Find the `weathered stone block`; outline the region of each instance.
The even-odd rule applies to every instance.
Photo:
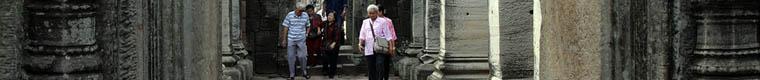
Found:
[[[417,77],[413,77],[417,75],[417,66],[421,63],[417,58],[411,57],[404,57],[397,61],[395,61],[395,66],[394,64],[393,68],[398,71],[397,73],[401,79],[409,80],[410,79],[414,79]]]
[[[543,80],[573,79],[592,80],[598,80],[601,76],[601,66],[600,55],[603,54],[600,46],[602,45],[601,28],[606,27],[600,22],[605,22],[602,11],[605,6],[599,5],[604,1],[598,0],[574,0],[570,1],[566,0],[542,0],[541,3],[542,23],[541,27],[540,54],[540,79]]]
[[[97,2],[84,0],[70,1],[64,0],[62,1],[28,1],[24,6],[27,11],[25,19],[27,26],[25,34],[28,34],[29,43],[24,46],[26,51],[22,57],[22,67],[30,79],[102,79],[103,69],[100,65],[103,63],[102,54],[99,54],[95,51],[98,49],[95,36],[97,33],[95,29],[97,19],[96,15],[98,6]]]
[[[255,77],[254,64],[253,66],[253,61],[247,59],[244,59],[237,61],[237,66],[238,70],[239,68],[242,73],[242,79],[245,80],[254,80],[253,77],[254,75]]]
[[[244,80],[242,76],[242,74],[241,70],[238,69],[234,67],[225,67],[223,71],[222,72],[222,73],[224,76],[228,76],[230,77],[225,79],[227,80]]]
[[[20,0],[5,0],[0,2],[0,11],[4,11],[0,15],[0,31],[0,80],[7,80],[20,79],[19,75],[20,76],[24,74],[18,73],[22,70],[18,68],[19,56],[22,52],[20,47],[22,42],[21,37],[24,33],[22,32],[24,27],[22,23],[23,19],[22,13],[23,11],[23,5],[22,7],[24,1]]]
[[[416,73],[417,73],[414,78],[417,80],[428,80],[428,78],[432,73],[433,75],[434,67],[432,64],[424,64],[416,66]]]
[[[512,79],[517,78],[526,78],[533,77],[534,60],[533,45],[533,36],[533,21],[531,12],[533,8],[533,4],[532,0],[505,0],[499,2],[500,20],[500,43],[501,53],[500,58],[502,74],[503,78],[508,78]]]
[[[222,56],[221,59],[221,61],[224,65],[231,66],[235,65],[237,63],[238,59],[233,56]]]
[[[64,56],[40,55],[39,56],[35,55],[36,56],[27,56],[23,57],[24,66],[22,67],[28,72],[40,72],[63,73],[68,73],[80,71],[88,71],[99,70],[101,63],[102,65],[102,60],[99,56],[95,55],[68,56]]]

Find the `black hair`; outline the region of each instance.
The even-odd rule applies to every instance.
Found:
[[[312,4],[310,4],[306,6],[305,9],[306,10],[310,9],[314,9],[314,5]]]
[[[381,12],[385,11],[385,10],[384,6],[380,5],[381,4],[376,4],[377,8],[378,6],[378,11]]]

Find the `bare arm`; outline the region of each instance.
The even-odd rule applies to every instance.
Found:
[[[280,47],[285,47],[286,45],[286,41],[288,40],[286,40],[288,29],[287,27],[283,27],[282,31],[280,33]]]
[[[358,46],[359,48],[357,49],[361,52],[365,51],[363,50],[364,48],[364,40],[361,40],[360,38]]]
[[[396,53],[395,48],[396,50],[395,45],[395,40],[391,40],[390,42],[389,40],[389,49],[390,47],[388,54],[389,52],[391,56],[395,56],[395,51]]]

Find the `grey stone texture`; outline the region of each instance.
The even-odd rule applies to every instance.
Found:
[[[610,1],[611,3],[606,5],[613,6],[608,8],[611,11],[602,13],[608,13],[609,22],[605,22],[602,24],[609,24],[610,27],[601,28],[603,31],[604,42],[606,50],[602,56],[603,66],[602,79],[614,80],[629,79],[638,80],[669,79],[670,74],[668,74],[671,63],[669,60],[672,54],[672,20],[670,2],[661,0],[640,0],[636,1]]]
[[[488,24],[488,0],[446,0],[445,15],[445,39],[447,55],[457,55],[461,54],[466,55],[486,55],[487,58],[488,50],[489,33]],[[437,36],[432,38],[438,38]]]
[[[541,0],[542,15],[543,19],[541,28],[540,53],[541,60],[539,65],[540,69],[538,76],[543,80],[574,80],[578,79],[585,80],[596,80],[601,78],[601,69],[602,65],[600,60],[602,53],[602,42],[602,33],[601,28],[604,27],[600,22],[604,22],[602,15],[603,8],[601,0],[578,0],[574,1],[562,0]]]
[[[19,63],[19,57],[22,52],[21,47],[24,44],[18,44],[24,42],[21,40],[24,35],[23,30],[24,27],[22,22],[24,18],[21,13],[23,12],[23,1],[15,0],[5,0],[0,2],[0,11],[4,11],[0,15],[0,80],[6,80],[17,79],[21,76],[21,72],[17,63]]]
[[[639,1],[610,1],[610,12],[602,12],[610,14],[609,21],[601,24],[608,24],[612,27],[602,28],[604,36],[607,40],[604,45],[607,50],[602,50],[606,53],[615,53],[613,54],[603,54],[602,60],[604,65],[603,69],[602,78],[614,80],[625,79],[743,79],[755,79],[756,70],[750,65],[754,65],[757,59],[748,59],[749,56],[754,56],[753,52],[757,46],[757,32],[758,28],[748,26],[757,26],[751,22],[743,22],[750,20],[756,20],[757,18],[745,16],[752,16],[757,15],[753,7],[748,5],[759,3],[756,1],[744,1],[740,0],[722,1],[687,0],[661,1],[659,0],[643,0]]]
[[[32,42],[23,46],[28,51],[20,60],[24,62],[22,67],[26,73],[22,75],[25,79],[86,79],[109,80],[176,79],[204,80],[211,79],[221,79],[221,63],[219,45],[220,32],[217,26],[222,26],[219,21],[218,4],[205,4],[209,3],[217,3],[217,0],[175,1],[165,0],[159,1],[137,0],[115,0],[93,1],[89,0],[65,1],[28,1],[25,7],[30,13],[41,12],[50,14],[27,14],[24,19],[25,23],[30,25],[24,33],[35,36],[24,38]],[[70,7],[55,7],[49,5],[61,5],[59,4],[45,4],[50,3],[78,4]]]
[[[99,27],[94,28],[99,34],[95,35],[98,42],[97,44],[100,49],[99,53],[105,53],[103,59],[104,79],[139,79],[143,77],[140,73],[143,69],[141,61],[142,56],[142,51],[138,50],[145,50],[139,48],[142,41],[140,38],[143,37],[138,35],[142,34],[138,30],[141,23],[140,18],[144,15],[140,15],[143,10],[140,9],[142,1],[126,1],[109,0],[105,1],[97,1],[101,7],[99,7],[99,14],[120,14],[118,15],[101,15],[96,17],[99,19],[95,24]]]
[[[425,37],[425,52],[436,51],[438,50],[440,46],[439,43],[440,43],[439,39],[440,29],[439,30],[440,24],[440,7],[441,3],[440,0],[426,0],[427,4],[426,3],[427,10],[425,14],[426,14]]]
[[[279,35],[280,29],[282,28],[281,23],[288,12],[293,11],[295,3],[290,0],[247,0],[247,6],[250,6],[247,9],[247,20],[246,24],[250,26],[246,28],[248,32],[246,34],[249,39],[247,46],[249,51],[258,52],[274,52],[279,51],[277,47],[279,43]],[[253,55],[259,55],[258,53]]]
[[[245,3],[247,7],[245,11],[246,24],[244,36],[248,38],[246,41],[245,47],[246,51],[251,51],[251,54],[247,57],[254,62],[255,66],[254,71],[257,73],[276,73],[279,69],[286,70],[286,68],[280,68],[280,65],[284,65],[286,66],[285,62],[279,63],[277,61],[285,61],[284,56],[285,56],[283,48],[278,48],[279,41],[279,34],[282,28],[281,23],[288,12],[294,10],[294,2],[291,0],[246,0]]]
[[[676,16],[676,43],[679,43],[675,47],[677,54],[674,61],[677,66],[674,69],[675,74],[674,79],[758,79],[759,70],[757,67],[759,59],[756,58],[758,49],[760,45],[758,41],[758,22],[756,22],[759,18],[750,16],[758,16],[758,7],[754,4],[760,4],[760,1],[746,0],[730,0],[720,1],[698,0],[675,0],[674,5],[676,10],[673,15]]]
[[[103,61],[102,54],[95,51],[100,48],[95,44],[96,40],[95,36],[97,33],[95,28],[97,19],[96,15],[99,4],[92,1],[29,1],[24,4],[24,8],[29,12],[24,13],[25,33],[30,36],[26,38],[29,43],[23,45],[24,52],[20,58],[21,63],[19,63],[26,74],[22,79],[30,79],[34,80],[49,79],[105,79],[104,74]],[[57,6],[68,6],[66,7],[55,7]]]
[[[421,63],[417,58],[413,57],[402,57],[402,58],[394,62],[393,68],[396,70],[397,70],[397,74],[401,79],[410,80],[416,79],[420,76],[418,76],[418,72],[417,65],[418,67]],[[427,77],[427,75],[423,76],[426,77]]]
[[[533,78],[534,64],[533,40],[533,36],[533,12],[533,0],[501,0],[499,3],[500,19],[499,17],[500,29],[500,57],[501,67],[503,79],[518,79]]]
[[[490,37],[488,23],[488,0],[445,0],[445,11],[443,11],[441,16],[443,17],[445,22],[443,22],[445,29],[440,33],[445,35],[445,52],[443,68],[441,68],[444,75],[442,79],[451,79],[455,80],[460,79],[473,79],[480,80],[489,78],[489,73],[491,69],[488,64],[489,46],[488,46]],[[438,38],[436,35],[434,38]]]
[[[425,2],[427,0],[412,0],[411,9],[411,27],[411,33],[412,39],[411,43],[418,44],[416,45],[410,45],[410,47],[421,47],[425,46],[423,45],[425,41],[425,23],[427,22],[425,18],[426,13],[424,12],[426,11],[425,6],[426,8]]]

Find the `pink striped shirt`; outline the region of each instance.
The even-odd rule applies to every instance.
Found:
[[[374,39],[373,34],[368,32],[373,32],[376,34],[375,35],[390,41],[395,40],[397,39],[394,27],[393,28],[392,20],[386,17],[379,17],[374,21],[373,22],[370,18],[364,20],[361,27],[359,37],[360,40],[364,40],[364,54],[367,55],[373,55]],[[371,22],[373,26],[375,31],[371,31],[370,26],[369,22]]]

